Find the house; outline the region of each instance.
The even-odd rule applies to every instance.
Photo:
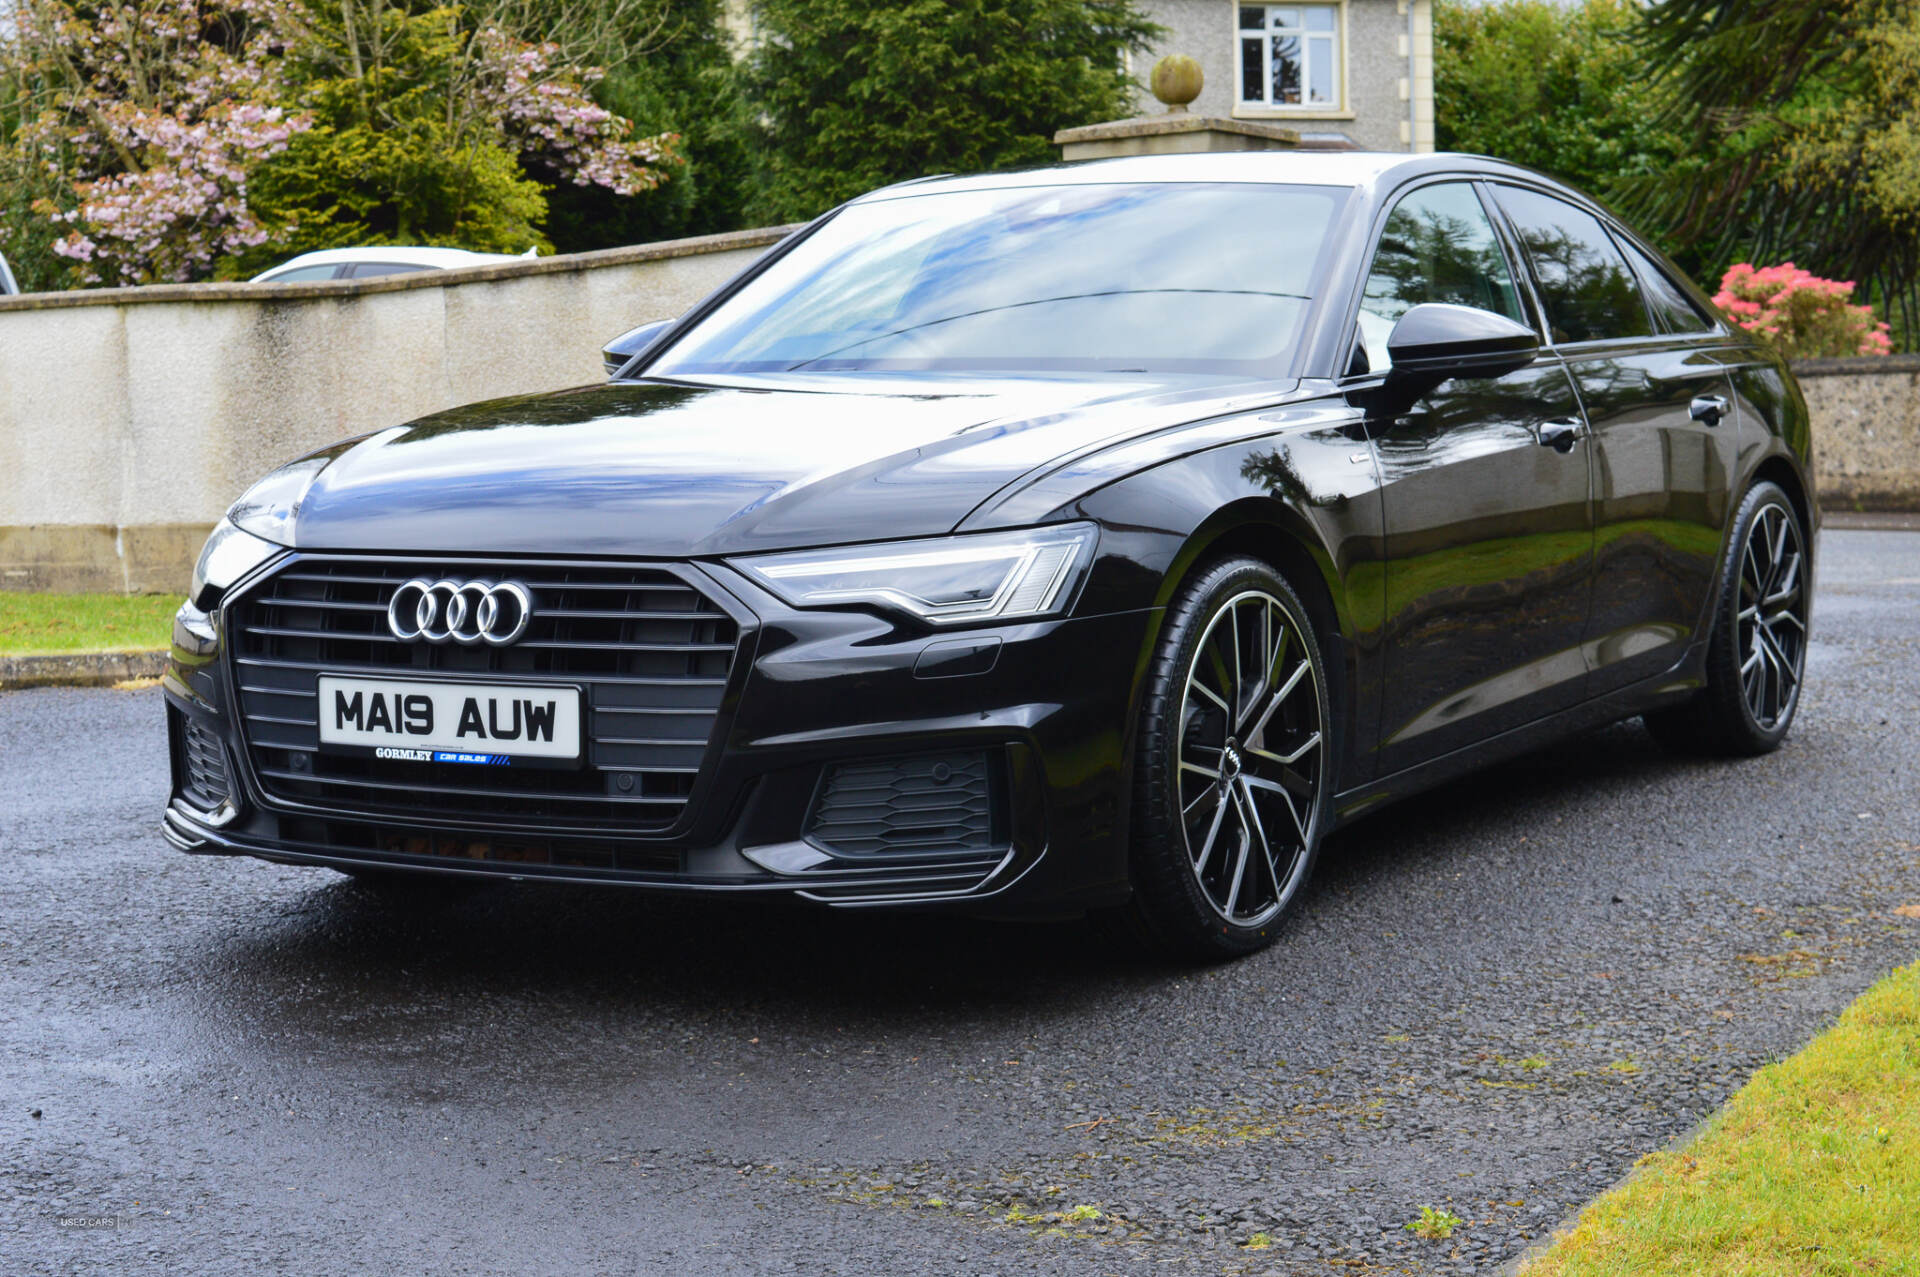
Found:
[[[1295,130],[1306,148],[1433,151],[1434,141],[1432,0],[1316,0],[1306,3],[1243,3],[1236,0],[1137,0],[1140,10],[1166,31],[1146,57],[1129,58],[1129,69],[1143,86],[1153,63],[1166,54],[1183,53],[1199,61],[1205,77],[1201,95],[1189,108],[1197,115],[1274,122]],[[758,41],[752,0],[725,0],[722,17],[742,52]],[[1142,86],[1138,113],[1155,116],[1166,109]]]
[[[1191,109],[1195,114],[1281,123],[1300,132],[1303,146],[1393,151],[1434,150],[1432,0],[1321,0],[1311,3],[1240,3],[1235,0],[1142,0],[1141,9],[1167,31],[1144,61],[1134,64],[1140,76],[1161,56],[1181,52],[1201,63],[1205,85]],[[1143,91],[1141,114],[1165,110]]]

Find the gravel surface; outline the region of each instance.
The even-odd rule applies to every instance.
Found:
[[[1880,973],[1915,956],[1920,922],[1893,912],[1920,899],[1914,722],[1920,693],[1920,535],[1892,532],[1827,533],[1808,695],[1788,746],[1762,761],[1700,764],[1663,756],[1636,723],[1593,734],[1366,820],[1333,840],[1295,920],[1272,951],[1224,968],[1184,972],[1117,960],[1084,929],[661,904],[622,892],[502,885],[446,898],[385,898],[327,872],[172,853],[156,831],[166,782],[158,692],[42,690],[0,694],[0,1140],[0,1273],[155,1273],[1445,1273],[1490,1271],[1719,1104],[1761,1063],[1797,1048]],[[1427,1203],[1464,1220],[1449,1241],[1422,1240],[1402,1228]]]

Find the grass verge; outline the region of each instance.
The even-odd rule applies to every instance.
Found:
[[[1845,1011],[1834,1026],[1793,1057],[1760,1070],[1689,1146],[1644,1157],[1632,1177],[1583,1211],[1575,1227],[1522,1270],[1524,1277],[1596,1277],[1603,1274],[1806,1275],[1920,1272],[1920,963],[1886,976]]]
[[[0,592],[0,656],[12,656],[117,651],[149,651],[166,649],[171,639],[171,620],[181,600],[173,595],[121,595]]]

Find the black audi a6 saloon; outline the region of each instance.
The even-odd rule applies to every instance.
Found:
[[[1231,956],[1267,944],[1336,825],[1547,739],[1637,714],[1668,745],[1735,756],[1775,748],[1794,718],[1807,648],[1815,527],[1806,408],[1782,361],[1723,319],[1673,267],[1601,206],[1531,171],[1468,156],[1264,153],[1141,158],[895,185],[821,216],[681,318],[634,330],[608,351],[609,383],[461,408],[330,447],[270,473],[236,503],[208,542],[177,621],[165,685],[174,777],[164,828],[177,848],[331,867],[378,882],[432,873],[629,884],[670,892],[787,893],[836,907],[944,907],[1054,917],[1096,911],[1176,953]]]

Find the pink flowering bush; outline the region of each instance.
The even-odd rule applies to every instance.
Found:
[[[1822,279],[1788,262],[1758,270],[1748,263],[1735,264],[1725,274],[1714,301],[1735,323],[1766,340],[1787,356],[1800,358],[1890,354],[1889,324],[1875,320],[1871,306],[1851,304],[1855,283]]]

